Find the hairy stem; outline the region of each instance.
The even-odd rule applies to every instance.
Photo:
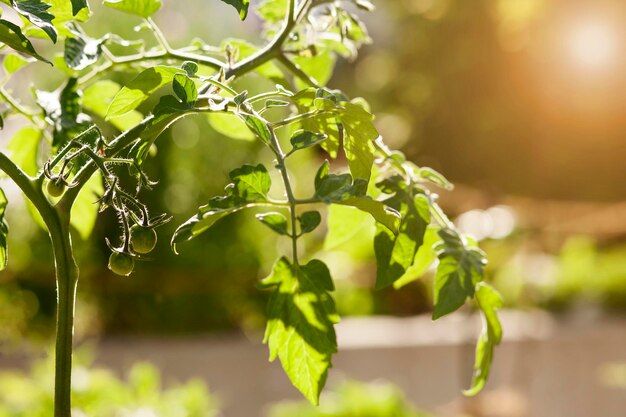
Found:
[[[10,177],[37,209],[47,227],[51,240],[54,253],[56,277],[57,303],[57,324],[55,356],[55,396],[54,417],[70,417],[71,410],[70,403],[73,325],[76,284],[78,279],[78,268],[73,257],[71,239],[69,229],[69,211],[56,210],[48,200],[41,189],[41,181],[35,178],[31,178],[9,159],[4,153],[0,153],[0,170]]]
[[[277,167],[281,174],[289,206],[291,225],[292,253],[293,263],[297,268],[298,262],[298,255],[297,242],[298,236],[296,223],[297,221],[296,213],[297,201],[294,195],[293,190],[285,162],[286,156],[283,152],[274,131],[270,127],[271,137],[271,147],[277,158]]]

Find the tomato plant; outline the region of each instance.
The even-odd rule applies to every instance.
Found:
[[[111,250],[109,269],[120,275],[130,275],[136,260],[155,246],[155,228],[171,219],[165,214],[151,218],[138,193],[155,185],[143,169],[160,134],[180,119],[209,113],[214,123],[228,119],[260,141],[275,158],[269,168],[259,160],[232,170],[222,195],[209,198],[194,216],[179,226],[170,241],[175,252],[224,217],[249,208],[268,210],[256,216],[268,229],[290,241],[290,256],[281,256],[260,286],[271,292],[265,338],[272,361],[278,357],[290,381],[316,405],[337,347],[334,325],[338,319],[332,296],[334,284],[329,269],[320,259],[309,259],[301,249],[300,239],[320,226],[325,206],[336,224],[351,213],[333,207],[351,208],[371,215],[378,224],[373,243],[377,262],[376,287],[400,286],[418,277],[438,259],[434,288],[433,320],[449,314],[473,298],[484,315],[484,328],[478,340],[474,379],[466,394],[473,395],[482,389],[488,375],[494,347],[501,340],[501,328],[495,311],[502,305],[498,293],[483,281],[484,254],[470,239],[460,234],[438,205],[434,187],[452,188],[440,173],[407,160],[401,152],[388,149],[377,131],[366,101],[326,87],[337,57],[354,58],[360,46],[371,40],[357,14],[375,9],[368,0],[287,0],[259,2],[255,11],[264,22],[265,46],[259,47],[240,40],[227,40],[216,58],[215,49],[199,41],[181,49],[173,48],[150,16],[159,11],[162,0],[105,0],[103,4],[140,18],[141,40],[127,40],[112,32],[96,39],[87,34],[81,24],[92,16],[87,0],[2,0],[21,21],[21,26],[0,18],[0,39],[7,76],[0,87],[3,118],[22,118],[23,126],[11,143],[8,152],[0,153],[0,168],[22,191],[46,224],[54,252],[58,300],[55,366],[55,417],[69,417],[74,308],[79,272],[73,253],[71,228],[88,235],[90,228],[71,209],[78,205],[116,212],[120,227],[117,246],[106,240]],[[6,85],[9,76],[26,65],[52,65],[65,74],[65,82],[54,91],[33,90],[37,108],[25,106]],[[292,155],[321,147],[327,158],[311,178],[297,178],[299,183],[311,181],[314,193],[303,196],[294,184]],[[253,93],[238,88],[237,80],[252,72],[275,83],[275,88]],[[65,45],[62,57],[51,57],[37,51],[28,37],[43,36]],[[0,267],[6,267],[8,227],[4,218],[6,199],[0,192]],[[222,0],[235,8],[242,20],[248,16],[249,0]],[[115,72],[132,75],[123,86],[112,80]],[[44,165],[38,167],[40,141],[48,151]],[[283,198],[272,198],[270,189],[281,188]],[[90,199],[94,191],[101,195],[95,208]],[[158,103],[140,112],[154,95]],[[135,190],[128,189],[129,179],[134,179]]]

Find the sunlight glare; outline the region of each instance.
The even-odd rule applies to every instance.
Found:
[[[595,71],[608,69],[611,68],[616,59],[618,44],[618,38],[612,27],[606,23],[601,21],[589,21],[579,23],[571,28],[567,41],[568,45],[568,51],[572,60],[582,69]]]

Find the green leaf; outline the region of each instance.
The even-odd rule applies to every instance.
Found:
[[[323,133],[328,136],[327,140],[321,143],[322,148],[329,154],[331,158],[336,158],[337,156],[341,141],[341,135],[336,114],[331,112],[324,112],[313,117],[305,119],[301,123],[302,128],[309,131]],[[313,88],[308,88],[295,94],[293,98],[293,101],[297,108],[299,113],[306,113],[317,109],[316,104],[316,100],[320,101],[317,95],[317,89]],[[329,104],[334,105],[334,103]]]
[[[287,9],[288,4],[288,0],[266,0],[259,4],[256,8],[256,12],[261,18],[269,23],[275,23],[283,20]]]
[[[5,218],[5,212],[8,202],[5,195],[4,191],[0,187],[0,272],[6,268],[8,260],[8,255],[7,238],[9,230],[8,224]]]
[[[271,180],[268,171],[261,163],[255,166],[245,165],[230,172],[229,176],[233,182],[235,195],[239,196],[247,201],[255,201],[266,200],[269,191],[271,186]]]
[[[451,190],[454,188],[453,184],[448,181],[443,175],[429,167],[423,167],[418,170],[418,174],[421,178],[430,182],[438,186],[447,190]]]
[[[68,67],[77,71],[82,70],[95,63],[99,58],[101,54],[104,39],[93,39],[86,36],[75,33],[73,37],[70,37],[65,40],[64,59]]]
[[[332,76],[336,61],[335,55],[329,51],[323,51],[312,56],[297,56],[292,59],[293,63],[295,64],[310,77],[315,81],[317,85],[326,85]],[[300,80],[296,78],[296,86],[302,88],[309,87]]]
[[[154,117],[140,135],[142,139],[149,142],[153,142],[157,139],[159,135],[175,122],[181,118],[195,113],[195,109],[188,104],[180,101],[175,97],[171,95],[162,96],[153,110]]]
[[[199,68],[198,64],[192,61],[186,61],[181,65],[181,69],[183,69],[189,77],[190,77],[194,76],[197,72]]]
[[[417,252],[423,241],[426,228],[430,221],[430,217],[419,208],[422,203],[420,196],[413,198],[407,193],[399,192],[396,196],[391,198],[388,203],[399,211],[402,216],[397,234],[386,228],[378,225],[374,245],[377,262],[376,288],[379,289],[387,287],[403,276],[407,270],[413,263]]]
[[[177,97],[181,99],[182,101],[190,104],[195,102],[198,96],[198,92],[194,81],[184,74],[176,74],[173,78],[173,89]]]
[[[113,81],[109,80],[99,80],[92,84],[83,91],[83,95],[82,102],[84,109],[97,115],[104,118],[112,100],[122,87]],[[111,124],[122,131],[128,130],[140,123],[143,118],[142,114],[134,110],[111,120]]]
[[[71,225],[76,229],[83,240],[87,240],[91,234],[95,225],[99,211],[98,196],[101,196],[104,190],[100,174],[96,173],[88,180],[80,191],[71,210]]]
[[[369,181],[374,160],[374,148],[372,142],[378,138],[379,134],[373,124],[373,116],[369,113],[359,106],[351,103],[340,103],[345,107],[345,111],[341,116],[341,122],[345,131],[344,142],[344,151],[350,167],[350,171],[355,178],[362,178]]]
[[[65,27],[65,23],[75,20],[82,21],[87,21],[90,15],[90,11],[86,0],[71,1],[65,0],[46,0],[46,2],[52,5],[48,12],[55,16],[54,23],[56,29],[63,35],[70,35],[70,30]]]
[[[270,213],[260,214],[256,215],[256,218],[271,229],[279,234],[284,235],[288,235],[288,225],[286,217],[282,213],[272,212]]]
[[[35,91],[37,103],[44,111],[45,116],[54,122],[53,143],[52,141],[53,149],[57,150],[77,135],[87,129],[90,125],[91,120],[89,116],[81,112],[81,95],[78,89],[77,78],[69,78],[59,93],[55,92]]]
[[[367,197],[355,197],[349,198],[338,203],[342,205],[351,206],[371,215],[373,219],[384,226],[392,232],[397,233],[400,225],[401,217],[400,213],[396,210],[386,205],[382,202],[372,199],[366,196]]]
[[[284,107],[288,106],[290,103],[286,101],[273,99],[267,99],[265,103],[265,108],[270,109],[268,108]]]
[[[38,151],[42,132],[37,128],[30,126],[26,126],[19,130],[13,137],[9,143],[8,148],[11,154],[11,160],[23,170],[27,174],[32,176],[36,174],[38,170],[37,160],[38,158]]]
[[[240,18],[242,21],[246,19],[248,12],[250,1],[251,0],[221,0],[224,2],[232,6],[238,11]]]
[[[0,19],[0,43],[4,43],[16,51],[26,54],[46,63],[51,64],[49,61],[37,53],[29,40],[25,37],[20,28],[20,27],[6,20]]]
[[[486,283],[482,282],[476,286],[475,298],[484,317],[483,324],[483,328],[476,347],[474,371],[471,387],[463,392],[466,396],[473,396],[480,392],[485,385],[488,378],[493,357],[495,346],[501,342],[502,336],[502,328],[497,315],[497,310],[501,308],[503,304],[503,300],[498,292]]]
[[[321,214],[317,211],[309,211],[301,214],[298,218],[300,225],[301,232],[302,234],[311,232],[319,226],[321,222]]]
[[[21,56],[17,54],[7,54],[4,58],[3,62],[3,66],[5,71],[8,75],[12,74],[32,61],[26,59]]]
[[[72,15],[74,16],[78,15],[81,10],[86,9],[88,10],[88,5],[87,0],[71,0],[72,8]]]
[[[250,114],[241,112],[243,113],[238,113],[239,117],[245,122],[247,126],[260,140],[266,144],[270,144],[272,141],[272,133],[268,125],[268,122],[255,115]]]
[[[159,10],[162,4],[162,0],[104,0],[105,5],[118,10],[145,18],[149,17]]]
[[[208,229],[216,222],[227,215],[231,214],[248,207],[255,207],[259,203],[266,201],[267,195],[271,187],[271,179],[267,169],[260,163],[258,166],[245,165],[230,172],[229,176],[232,182],[226,186],[224,196],[214,197],[210,199],[207,205],[200,207],[199,212],[180,226],[174,233],[171,244],[175,251],[178,243],[189,241]]]
[[[404,274],[393,283],[394,288],[398,289],[422,277],[433,264],[437,258],[435,247],[441,240],[438,235],[439,226],[433,225],[428,226],[424,235],[423,244],[419,247],[412,265],[408,268]]]
[[[57,31],[51,21],[56,17],[47,11],[52,6],[39,0],[30,0],[18,1],[12,0],[12,3],[14,10],[27,19],[34,25],[42,29],[50,38],[55,44],[57,40]]]
[[[240,117],[233,113],[210,112],[212,113],[208,113],[208,120],[212,128],[221,134],[227,137],[238,140],[252,141],[255,140],[256,136],[247,126],[245,122]]]
[[[107,120],[124,115],[138,107],[144,101],[159,88],[171,82],[176,74],[180,72],[180,68],[159,65],[143,71],[118,92],[112,101],[108,109],[106,117]]]
[[[305,265],[297,267],[292,266],[287,259],[281,258],[274,266],[272,274],[263,281],[263,285],[274,287],[274,291],[270,297],[268,308],[268,320],[264,341],[268,344],[270,352],[270,362],[279,357],[284,370],[295,387],[299,389],[311,403],[318,404],[320,393],[326,381],[328,370],[331,366],[331,355],[337,351],[337,345],[334,325],[338,320],[334,302],[329,293],[334,287],[327,267],[320,260],[314,260]]]
[[[339,247],[352,239],[364,229],[374,228],[374,222],[371,216],[367,213],[350,206],[333,204],[328,208],[327,223],[328,230],[325,237],[324,244],[324,250],[330,250]]]
[[[298,130],[291,136],[290,141],[293,147],[293,151],[302,149],[310,147],[320,143],[327,139],[328,137],[327,135],[320,133],[316,133],[304,130]]]
[[[326,160],[318,170],[315,179],[315,193],[314,197],[326,203],[338,203],[349,199],[352,197],[364,197],[367,190],[367,185],[364,180],[358,179],[355,182],[350,174],[328,174],[329,166]]]
[[[464,304],[467,299],[474,296],[476,285],[483,279],[483,269],[486,262],[484,255],[479,249],[467,246],[456,232],[450,229],[443,229],[438,233],[443,241],[439,249],[439,263],[434,282],[434,300],[433,321],[456,310]]]

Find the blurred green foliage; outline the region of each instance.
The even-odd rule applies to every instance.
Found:
[[[167,388],[162,387],[158,370],[148,363],[139,363],[130,368],[126,381],[120,379],[110,370],[75,364],[73,386],[73,415],[79,417],[119,417],[142,416],[165,417],[177,416],[196,417],[213,417],[219,414],[218,401],[208,390],[204,383],[198,380],[192,380],[185,383]],[[0,372],[0,417],[50,417],[53,412],[53,369],[51,361],[41,361],[34,364],[30,372],[4,371]]]
[[[269,417],[404,417],[428,417],[432,415],[418,410],[408,402],[401,390],[392,384],[384,382],[365,383],[356,381],[345,381],[333,390],[328,390],[323,396],[319,407],[314,407],[302,401],[298,402],[285,402],[274,405],[268,413]]]

